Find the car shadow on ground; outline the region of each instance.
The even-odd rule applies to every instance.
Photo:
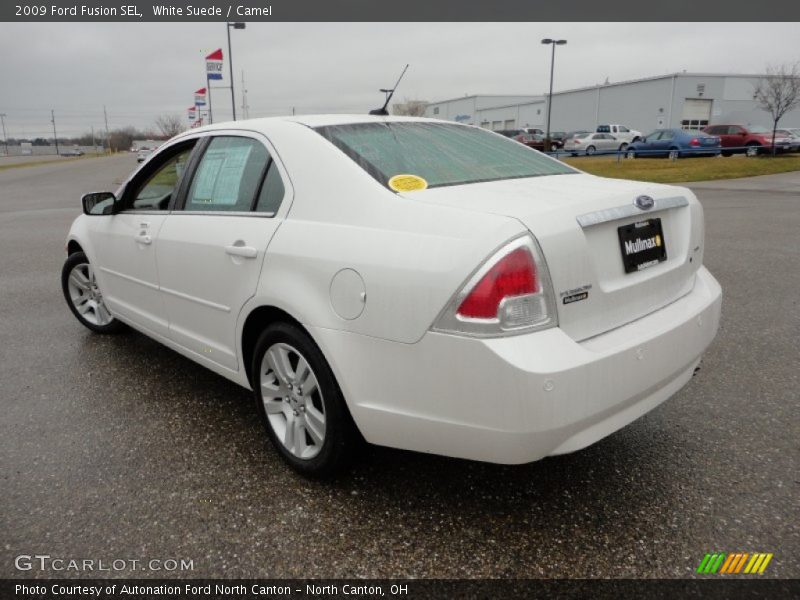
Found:
[[[553,457],[525,465],[508,466],[462,460],[368,445],[362,448],[351,472],[331,482],[316,482],[305,480],[282,464],[266,439],[250,392],[200,366],[141,334],[132,331],[116,336],[86,336],[80,354],[91,362],[93,353],[107,363],[102,369],[109,377],[123,378],[116,387],[135,385],[139,391],[137,409],[172,418],[177,410],[185,410],[202,432],[208,448],[217,443],[230,445],[230,439],[214,439],[220,422],[227,423],[262,450],[242,457],[246,462],[238,466],[258,471],[255,475],[267,478],[279,473],[314,487],[329,486],[344,492],[363,492],[369,502],[379,504],[385,499],[404,498],[425,504],[435,501],[447,506],[477,500],[476,510],[483,514],[515,507],[524,511],[532,506],[569,509],[573,500],[579,500],[597,519],[636,510],[640,492],[647,487],[642,496],[666,498],[681,491],[674,486],[682,477],[663,476],[670,466],[670,457],[680,445],[674,430],[658,410],[596,444],[576,453]]]

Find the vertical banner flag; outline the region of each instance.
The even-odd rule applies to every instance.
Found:
[[[204,87],[195,91],[195,106],[205,106],[206,102],[206,88]]]
[[[223,55],[221,47],[207,56],[206,57],[206,63],[207,79],[212,80],[219,80],[223,79],[222,70],[223,72]]]
[[[192,106],[187,109],[188,111],[188,117],[189,121],[194,121],[196,118],[196,106]]]

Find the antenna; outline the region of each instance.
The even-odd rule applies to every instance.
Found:
[[[390,89],[381,89],[380,92],[386,93],[386,97],[384,105],[380,108],[369,111],[369,115],[373,115],[388,116],[389,114],[387,108],[392,97],[409,66],[409,64],[407,64],[401,73],[394,87]]]

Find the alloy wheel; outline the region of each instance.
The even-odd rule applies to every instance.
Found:
[[[325,404],[316,376],[307,359],[294,347],[285,343],[275,343],[267,349],[262,360],[259,375],[259,382],[262,400],[270,427],[286,449],[295,457],[306,460],[314,458],[321,450],[325,440],[326,426]]]
[[[93,268],[90,263],[79,263],[71,269],[67,282],[69,298],[77,312],[88,322],[97,326],[105,326],[113,322],[113,317],[106,307],[100,290],[97,284]]]

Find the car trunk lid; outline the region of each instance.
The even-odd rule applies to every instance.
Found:
[[[403,194],[410,199],[448,205],[456,208],[504,215],[518,219],[533,233],[540,245],[548,265],[558,306],[559,326],[576,340],[583,340],[620,326],[664,306],[692,290],[695,272],[702,262],[703,217],[701,207],[689,190],[671,186],[601,178],[585,174],[570,174],[435,188]],[[661,239],[666,251],[666,259],[641,270],[626,273],[622,255],[624,251],[618,232],[621,226],[641,224],[651,219],[660,219]],[[654,206],[648,210],[639,209],[633,202],[639,195],[653,198]]]

